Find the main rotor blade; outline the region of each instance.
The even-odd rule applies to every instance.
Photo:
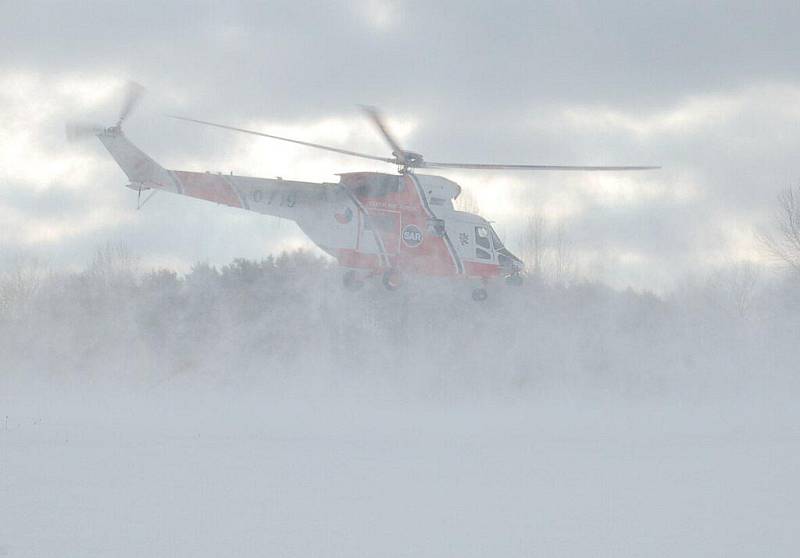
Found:
[[[660,169],[662,167],[656,166],[583,166],[561,165],[536,165],[514,164],[490,164],[468,163],[450,163],[440,162],[424,161],[418,166],[422,168],[443,168],[482,170],[506,170],[539,171],[636,171]]]
[[[130,80],[126,85],[125,96],[121,108],[117,125],[121,125],[124,120],[131,114],[140,101],[146,89],[141,85]]]
[[[401,164],[406,163],[406,159],[404,155],[404,151],[392,134],[389,131],[381,115],[376,107],[361,105],[362,110],[369,116],[372,121],[380,131],[391,148],[393,153],[397,157],[397,162]]]
[[[352,156],[391,163],[395,163],[395,159],[376,156],[337,148],[283,137],[256,131],[231,126],[174,115],[165,115],[171,118],[234,131],[260,136],[324,150]]]

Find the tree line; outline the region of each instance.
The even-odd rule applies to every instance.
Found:
[[[341,269],[326,258],[299,249],[257,261],[238,259],[220,268],[201,262],[182,275],[171,269],[142,270],[137,258],[123,246],[104,246],[83,270],[52,272],[37,262],[22,262],[0,276],[0,352],[4,373],[78,381],[123,379],[137,382],[186,381],[201,378],[224,382],[256,381],[280,384],[378,384],[393,390],[447,391],[528,390],[587,387],[627,392],[728,386],[742,382],[793,381],[798,376],[796,342],[800,321],[800,291],[797,276],[766,277],[749,264],[738,264],[690,281],[666,295],[615,289],[587,280],[529,281],[519,288],[496,284],[487,303],[472,302],[468,281],[411,280],[397,292],[387,292],[377,280],[356,293],[341,287]]]

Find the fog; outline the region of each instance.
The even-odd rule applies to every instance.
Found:
[[[6,556],[227,554],[440,556],[531,555],[794,555],[800,455],[796,343],[800,294],[796,277],[738,265],[682,281],[680,287],[664,295],[615,289],[577,277],[567,280],[531,276],[521,288],[492,284],[487,302],[473,302],[468,284],[415,280],[390,293],[377,283],[355,293],[342,289],[338,266],[302,250],[254,261],[237,260],[219,268],[198,262],[189,273],[143,268],[138,257],[122,245],[104,245],[82,270],[50,271],[45,262],[21,260],[2,277],[0,481],[0,547]]]
[[[587,390],[642,397],[676,393],[681,397],[750,394],[753,389],[773,390],[792,385],[797,377],[795,344],[800,294],[795,274],[774,274],[745,263],[722,268],[705,277],[685,278],[674,291],[663,294],[612,289],[601,283],[577,278],[556,280],[530,274],[524,286],[515,288],[498,281],[490,284],[488,301],[483,305],[471,299],[472,282],[411,277],[399,292],[386,292],[378,280],[368,281],[363,291],[350,292],[341,285],[342,269],[329,259],[301,250],[253,261],[240,259],[220,268],[199,262],[185,275],[169,269],[145,270],[123,244],[102,247],[83,271],[53,273],[41,261],[23,261],[2,276],[2,351],[8,377],[73,382],[122,383],[144,387],[162,383],[260,385],[267,389],[373,388],[404,396],[432,397],[536,394]]]
[[[427,2],[400,0],[140,2],[0,2],[0,456],[0,558],[59,556],[414,556],[797,556],[800,518],[800,363],[800,191],[798,187],[800,2],[748,2]],[[510,250],[528,263],[523,286],[492,281],[485,302],[472,301],[473,281],[412,277],[393,293],[373,279],[355,293],[342,287],[343,270],[290,221],[163,192],[138,211],[137,192],[97,139],[67,143],[65,122],[113,126],[125,114],[124,134],[164,169],[330,183],[350,171],[395,172],[392,164],[166,119],[165,113],[207,120],[385,158],[396,150],[356,105],[377,106],[401,149],[423,153],[426,161],[571,165],[658,165],[661,169],[633,174],[440,170],[463,189],[455,204],[488,220]],[[128,103],[129,79],[148,92]]]

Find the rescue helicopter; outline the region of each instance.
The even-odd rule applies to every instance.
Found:
[[[379,279],[387,290],[397,290],[409,276],[450,277],[473,281],[472,299],[480,302],[488,297],[486,286],[492,279],[504,279],[508,285],[521,286],[525,267],[523,261],[506,248],[488,220],[476,214],[455,210],[453,202],[461,192],[461,186],[444,177],[416,172],[431,169],[458,169],[524,171],[637,171],[660,168],[651,166],[580,166],[443,162],[429,161],[420,153],[404,149],[390,131],[378,110],[372,107],[361,107],[391,149],[391,156],[378,156],[182,116],[170,117],[190,122],[394,165],[397,173],[351,172],[339,174],[339,183],[318,183],[166,169],[130,141],[121,128],[141,99],[145,88],[130,81],[116,123],[108,127],[73,123],[67,125],[67,137],[72,140],[96,135],[128,178],[127,187],[138,192],[139,208],[159,191],[188,196],[293,221],[319,248],[336,260],[344,270],[342,281],[347,290],[359,290],[367,280]],[[142,203],[142,192],[149,194]]]

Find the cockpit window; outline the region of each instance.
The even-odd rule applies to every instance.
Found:
[[[475,226],[476,257],[479,259],[492,260],[491,249],[490,230],[484,226]]]
[[[498,250],[502,249],[504,246],[499,237],[496,233],[493,228],[490,228],[491,234],[495,249]]]

